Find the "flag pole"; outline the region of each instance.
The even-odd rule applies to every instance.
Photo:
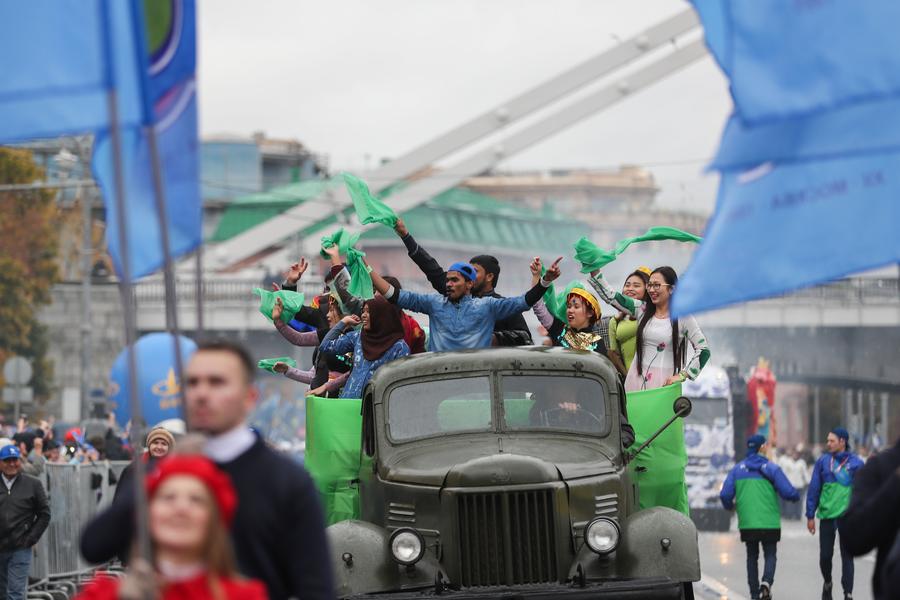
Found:
[[[147,85],[148,69],[146,53],[145,26],[142,17],[142,7],[139,2],[132,0],[130,17],[133,31],[135,59],[138,65],[143,109],[142,130],[147,139],[151,165],[155,205],[159,224],[160,241],[163,258],[163,266],[165,290],[166,320],[166,328],[173,339],[177,392],[182,416],[185,416],[183,397],[183,363],[180,342],[180,329],[178,323],[176,290],[169,234],[167,208],[156,134],[154,108],[151,102]]]
[[[196,275],[195,282],[196,320],[196,332],[198,337],[204,335],[204,300],[203,296],[204,290],[204,283],[203,278],[204,274],[203,267],[203,241],[201,236],[201,242],[195,253]]]
[[[139,452],[142,441],[139,434],[142,420],[138,391],[136,352],[136,327],[128,232],[128,220],[126,210],[124,176],[122,158],[122,145],[114,69],[109,14],[111,0],[106,0],[100,5],[105,62],[107,91],[106,96],[114,175],[114,191],[121,264],[119,287],[124,319],[126,343],[126,354],[129,377],[128,393],[131,410],[131,438],[134,451]],[[152,562],[148,523],[148,503],[144,484],[145,466],[138,454],[133,462],[135,474],[133,480],[135,500],[137,555],[148,562]]]

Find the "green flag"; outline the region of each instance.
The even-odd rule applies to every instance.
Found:
[[[656,506],[666,506],[689,516],[685,468],[687,464],[687,455],[684,440],[683,419],[679,418],[671,425],[631,462],[632,478],[638,485],[640,509]],[[673,415],[673,403],[681,395],[681,383],[655,389],[627,393],[627,405],[628,419],[635,431],[635,441],[631,449],[636,449]]]
[[[261,302],[259,311],[271,321],[273,321],[272,312],[274,308],[276,298],[281,298],[283,307],[281,321],[287,324],[293,319],[298,311],[303,307],[304,297],[302,293],[286,290],[271,291],[260,288],[254,288],[253,293],[261,297]]]
[[[359,478],[360,466],[362,419],[361,414],[361,399],[325,398],[310,396],[306,398],[306,443],[304,464],[320,493],[328,525],[344,520],[359,518],[359,504],[358,489],[350,483]]]
[[[398,217],[393,210],[372,194],[364,181],[348,173],[341,173],[343,180],[353,202],[358,218],[362,224],[379,223],[391,228],[395,227]]]
[[[276,372],[274,369],[275,364],[281,362],[286,364],[290,367],[294,368],[298,365],[295,360],[289,357],[278,357],[276,358],[261,359],[258,363],[258,368],[274,373]]]
[[[581,273],[588,273],[599,269],[612,262],[632,244],[641,242],[670,240],[674,241],[700,243],[702,238],[675,228],[662,226],[658,227],[652,227],[643,235],[620,240],[612,251],[601,249],[584,236],[575,243],[575,258],[582,266]]]
[[[365,253],[355,248],[361,234],[350,234],[341,228],[330,235],[322,237],[322,247],[327,248],[337,245],[341,254],[346,255],[346,263],[351,279],[347,289],[352,295],[366,299],[374,298],[374,290],[370,273],[363,260]],[[321,254],[324,259],[329,257],[323,250]]]

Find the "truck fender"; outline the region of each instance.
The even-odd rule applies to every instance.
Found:
[[[447,577],[434,556],[433,549],[427,548],[422,559],[413,566],[408,567],[397,564],[390,555],[389,540],[391,532],[379,526],[359,520],[346,520],[327,527],[332,566],[335,577],[337,597],[344,597],[354,595],[418,589],[433,587],[437,581],[446,581]]]
[[[700,567],[698,537],[696,527],[689,517],[675,510],[664,507],[654,507],[633,513],[625,521],[622,527],[620,546],[616,551],[619,575],[626,578],[636,578],[664,576],[676,581],[700,581]]]

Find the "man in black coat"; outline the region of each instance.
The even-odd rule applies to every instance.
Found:
[[[440,294],[447,294],[447,273],[439,263],[423,248],[415,240],[409,232],[403,220],[398,218],[395,230],[407,248],[408,254],[424,274],[435,290]],[[495,257],[488,255],[480,255],[472,258],[469,262],[475,267],[477,275],[472,291],[473,297],[484,297],[503,298],[495,290],[500,274],[499,262]],[[510,317],[496,322],[494,327],[493,346],[520,346],[534,344],[523,314],[518,313]]]
[[[865,465],[855,474],[850,506],[843,518],[844,524],[841,531],[846,546],[854,556],[861,556],[876,548],[878,549],[873,580],[873,592],[876,600],[887,599],[897,592],[895,587],[886,587],[884,577],[889,552],[893,558],[891,548],[900,538],[900,462],[900,439],[895,446],[870,458]],[[900,571],[900,566],[893,565],[897,570],[891,574],[896,579]],[[900,559],[900,549],[895,560]]]
[[[238,505],[231,532],[239,570],[245,576],[262,580],[266,585],[270,599],[331,600],[335,593],[322,512],[317,491],[308,473],[292,459],[271,449],[245,422],[259,395],[253,383],[255,364],[243,346],[227,341],[201,343],[186,367],[184,378],[186,418],[191,431],[209,435],[203,452],[231,477],[238,496]],[[81,552],[90,563],[105,562],[128,547],[133,533],[133,490],[124,490],[111,507],[92,521],[81,536]]]
[[[22,472],[22,457],[19,448],[13,444],[0,448],[0,469],[3,487],[0,496],[0,598],[24,599],[27,591],[27,579],[31,564],[32,548],[44,533],[50,521],[50,508],[42,483],[37,479]]]

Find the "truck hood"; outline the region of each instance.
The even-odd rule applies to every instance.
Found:
[[[576,439],[569,440],[533,438],[494,438],[489,441],[482,438],[475,440],[460,436],[452,441],[445,439],[424,441],[402,448],[385,461],[380,470],[382,478],[390,481],[432,486],[473,487],[480,486],[529,484],[572,479],[616,472],[621,466],[613,463],[611,450],[595,442]]]

